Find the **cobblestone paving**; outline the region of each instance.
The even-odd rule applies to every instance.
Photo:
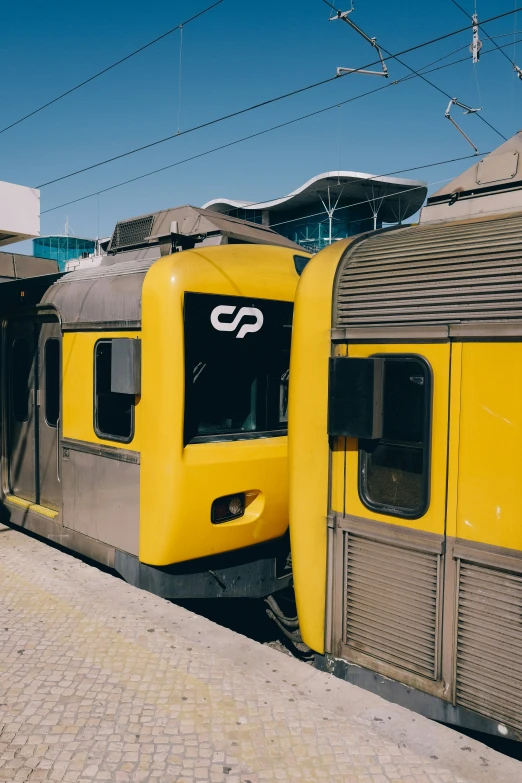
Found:
[[[277,662],[265,677],[249,669],[248,662],[236,663],[212,650],[212,623],[142,591],[23,534],[0,527],[0,781],[116,781],[251,783],[291,781],[342,783],[453,783],[461,779],[436,763],[384,738],[361,720],[343,718],[307,697],[291,682],[276,681]],[[184,635],[183,627],[192,622],[197,624],[196,643]],[[278,660],[278,652],[270,651],[273,660]],[[253,656],[257,646],[249,642]]]

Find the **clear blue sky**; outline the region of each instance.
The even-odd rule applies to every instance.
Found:
[[[211,198],[225,196],[256,201],[284,195],[318,172],[340,168],[377,174],[466,154],[472,150],[444,117],[447,99],[417,78],[319,116],[172,169],[100,196],[92,199],[42,215],[42,234],[63,231],[66,215],[77,236],[109,235],[118,219],[186,203],[200,205]],[[374,51],[342,22],[328,23],[329,9],[319,0],[246,2],[228,0],[184,29],[183,40],[182,92],[180,114],[182,129],[333,75],[337,66],[362,66],[373,60]],[[178,111],[179,33],[174,34],[51,107],[0,136],[0,179],[32,186],[177,131]],[[2,11],[0,128],[172,27],[206,5],[208,0],[152,0],[148,3],[121,0],[78,2],[27,0],[23,3],[6,3]],[[292,98],[180,138],[41,190],[42,211],[58,204],[385,84],[385,79],[354,74]],[[515,78],[509,64],[498,52],[483,56],[474,71],[470,55],[465,63],[429,75],[441,88],[472,106],[483,105],[483,115],[507,137],[522,127],[522,81]],[[425,3],[414,0],[358,0],[352,19],[392,53],[466,25],[466,18],[449,0]],[[470,31],[406,56],[405,61],[417,68],[470,43]],[[481,151],[494,149],[502,140],[476,117],[463,117],[455,108],[453,112]],[[463,162],[406,174],[432,183],[453,177],[470,164]],[[513,40],[513,30],[522,30],[522,11],[488,26],[489,35],[512,34],[495,40],[501,45]],[[512,0],[478,0],[479,17],[484,19],[515,7]],[[406,68],[389,60],[390,82],[407,74]],[[458,0],[471,12],[472,0]],[[516,47],[522,67],[522,42]],[[466,56],[465,48],[453,57]]]

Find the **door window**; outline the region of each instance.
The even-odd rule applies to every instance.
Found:
[[[58,422],[60,406],[60,341],[56,338],[46,339],[44,354],[44,359],[45,389],[44,410],[46,423],[51,427],[56,427]]]
[[[428,364],[421,356],[384,356],[383,415],[383,434],[380,439],[360,441],[359,464],[359,493],[362,501],[368,508],[399,517],[416,518],[424,514],[429,504],[429,455],[431,420],[431,372]]]
[[[19,422],[24,422],[28,420],[29,412],[29,396],[31,391],[29,386],[32,367],[32,356],[28,340],[24,338],[17,338],[13,341],[11,354],[12,362],[11,369],[12,387],[12,407],[15,420]]]

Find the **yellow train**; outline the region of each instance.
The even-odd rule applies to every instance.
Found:
[[[522,740],[522,448],[522,158],[522,134],[517,135],[429,199],[419,225],[381,231],[338,242],[319,253],[305,269],[297,293],[292,347],[290,405],[290,530],[296,599],[303,640],[318,653],[316,665],[435,719]]]
[[[2,285],[2,446],[3,518],[114,568],[131,583],[170,598],[267,596],[287,586],[290,582],[287,498],[287,431],[288,375],[293,303],[300,266],[309,258],[295,245],[267,229],[221,216],[216,221],[202,210],[184,207],[182,215],[161,213],[118,223],[103,265],[49,278]],[[195,230],[181,232],[182,222],[194,220]],[[205,246],[205,238],[222,245]]]
[[[312,260],[278,235],[261,237],[264,227],[229,226],[229,242],[217,248],[204,244],[206,215],[198,215],[190,242],[171,215],[153,220],[147,229],[156,240],[152,223],[168,224],[169,243],[160,238],[162,257],[149,258],[145,239],[134,257],[44,282],[16,283],[17,308],[2,293],[2,469],[4,518],[115,568],[126,580],[168,598],[269,596],[291,584],[288,541],[287,422],[289,417],[289,514],[294,584],[302,639],[317,653],[316,665],[441,721],[522,740],[522,500],[517,486],[522,467],[519,431],[522,424],[522,168],[521,133],[428,200],[420,225],[373,232],[332,244]],[[117,226],[112,242],[141,230],[140,226]],[[285,632],[296,626],[271,605]],[[241,230],[266,246],[241,244]],[[292,314],[299,273],[305,267]]]

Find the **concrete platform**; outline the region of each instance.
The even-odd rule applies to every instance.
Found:
[[[129,585],[35,539],[0,526],[0,781],[157,781],[161,783],[263,783],[270,780],[339,783],[487,783],[521,783],[522,764],[497,754],[483,745],[257,643]]]

